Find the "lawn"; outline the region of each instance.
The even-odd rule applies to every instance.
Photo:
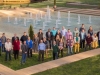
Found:
[[[78,6],[66,5],[67,2],[82,2],[84,5],[84,3],[87,4],[96,5],[100,5],[100,0],[56,0],[56,3],[57,7],[63,7],[76,8],[90,8],[92,7],[87,7],[81,6],[83,7]],[[36,3],[33,3],[29,4],[29,7],[36,8],[43,8],[47,6],[48,5],[52,7],[53,7],[54,1],[55,0],[49,0],[45,1]],[[26,5],[23,5],[23,7],[26,7]],[[15,5],[14,4],[14,6],[15,6]],[[1,7],[1,6],[0,5],[0,7]]]
[[[76,7],[74,8],[80,8],[80,6],[74,6],[70,5],[70,6],[65,4],[68,2],[81,2],[87,4],[96,5],[100,5],[100,0],[56,0],[56,5],[59,7],[74,7],[72,8]],[[46,7],[48,5],[52,7],[53,7],[53,4],[54,0],[47,0],[49,1],[45,1],[41,3],[42,2],[38,3],[33,3],[28,6],[38,8]],[[86,8],[86,7],[82,7],[85,8]],[[89,7],[87,7],[87,8],[88,8]]]
[[[0,55],[0,64],[2,64],[14,70],[18,70],[24,68],[31,66],[35,66],[33,65],[44,63],[41,61],[40,63],[38,60],[38,54],[33,54],[33,57],[31,58],[27,58],[26,63],[23,65],[21,65],[20,60],[21,62],[21,57],[20,55],[19,59],[15,60],[12,53],[12,60],[10,61],[5,61],[5,53],[3,53],[1,57]],[[45,56],[44,62],[51,61],[52,59],[52,52],[51,49],[48,53],[48,57],[46,58]],[[66,50],[64,50],[64,56],[66,56]]]
[[[99,56],[95,56],[90,58],[85,59],[72,63],[61,66],[53,69],[42,72],[35,74],[32,75],[100,75],[100,55],[97,55]]]
[[[5,54],[3,53],[1,57],[0,55],[0,63],[14,70],[18,70],[24,68],[31,66],[35,66],[34,65],[43,63],[43,62],[39,62],[38,59],[38,54],[33,54],[33,57],[31,58],[27,58],[26,63],[23,65],[21,65],[20,60],[21,62],[21,57],[20,55],[19,59],[15,60],[12,53],[12,60],[10,61],[5,61]],[[52,60],[52,51],[51,49],[48,53],[48,57],[46,59],[46,56],[44,62],[50,61]],[[66,48],[64,51],[64,58],[66,56],[67,52]],[[80,52],[83,52],[85,50],[80,50]],[[61,58],[60,56],[59,58]]]

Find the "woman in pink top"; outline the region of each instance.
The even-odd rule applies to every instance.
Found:
[[[69,38],[69,36],[72,36],[73,39],[72,31],[71,33],[70,29],[68,29],[68,33],[67,31],[65,37],[67,41]]]

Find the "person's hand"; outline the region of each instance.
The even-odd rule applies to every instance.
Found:
[[[26,51],[25,53],[27,53]]]

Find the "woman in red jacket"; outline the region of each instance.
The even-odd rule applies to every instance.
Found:
[[[14,57],[15,60],[18,59],[20,47],[20,42],[17,37],[16,39],[15,37],[15,42],[14,40],[13,45]]]

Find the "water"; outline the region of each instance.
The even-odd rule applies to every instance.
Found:
[[[64,26],[65,26],[66,29],[71,29],[71,31],[74,31],[75,26],[76,27],[80,28],[82,23],[86,24],[85,25],[86,30],[88,30],[89,26],[92,26],[94,30],[95,33],[98,29],[99,31],[100,25],[100,16],[83,15],[81,13],[80,15],[72,13],[68,12],[70,13],[64,12],[60,12],[60,16],[61,16],[60,20],[61,20],[60,22],[56,22],[58,18],[57,14],[59,13],[57,12],[53,12],[55,13],[50,13],[51,17],[51,19],[48,23],[48,18],[44,16],[43,15],[41,21],[38,21],[38,17],[36,13],[36,16],[32,16],[32,19],[30,19],[27,17],[20,17],[20,21],[19,22],[19,18],[15,17],[8,17],[10,16],[4,17],[0,17],[1,18],[0,21],[0,31],[3,32],[7,33],[5,32],[14,33],[12,34],[17,33],[20,35],[22,35],[24,31],[28,32],[28,29],[31,24],[34,28],[34,32],[36,33],[40,30],[38,29],[43,29],[44,31],[42,32],[46,32],[49,28],[53,29],[51,28],[56,27],[57,29],[61,29],[63,25]],[[29,22],[25,21],[28,19],[29,19]],[[13,24],[16,23],[18,24]],[[78,23],[79,21],[79,25]],[[44,28],[43,26],[44,24]],[[18,19],[15,19],[16,18]]]

